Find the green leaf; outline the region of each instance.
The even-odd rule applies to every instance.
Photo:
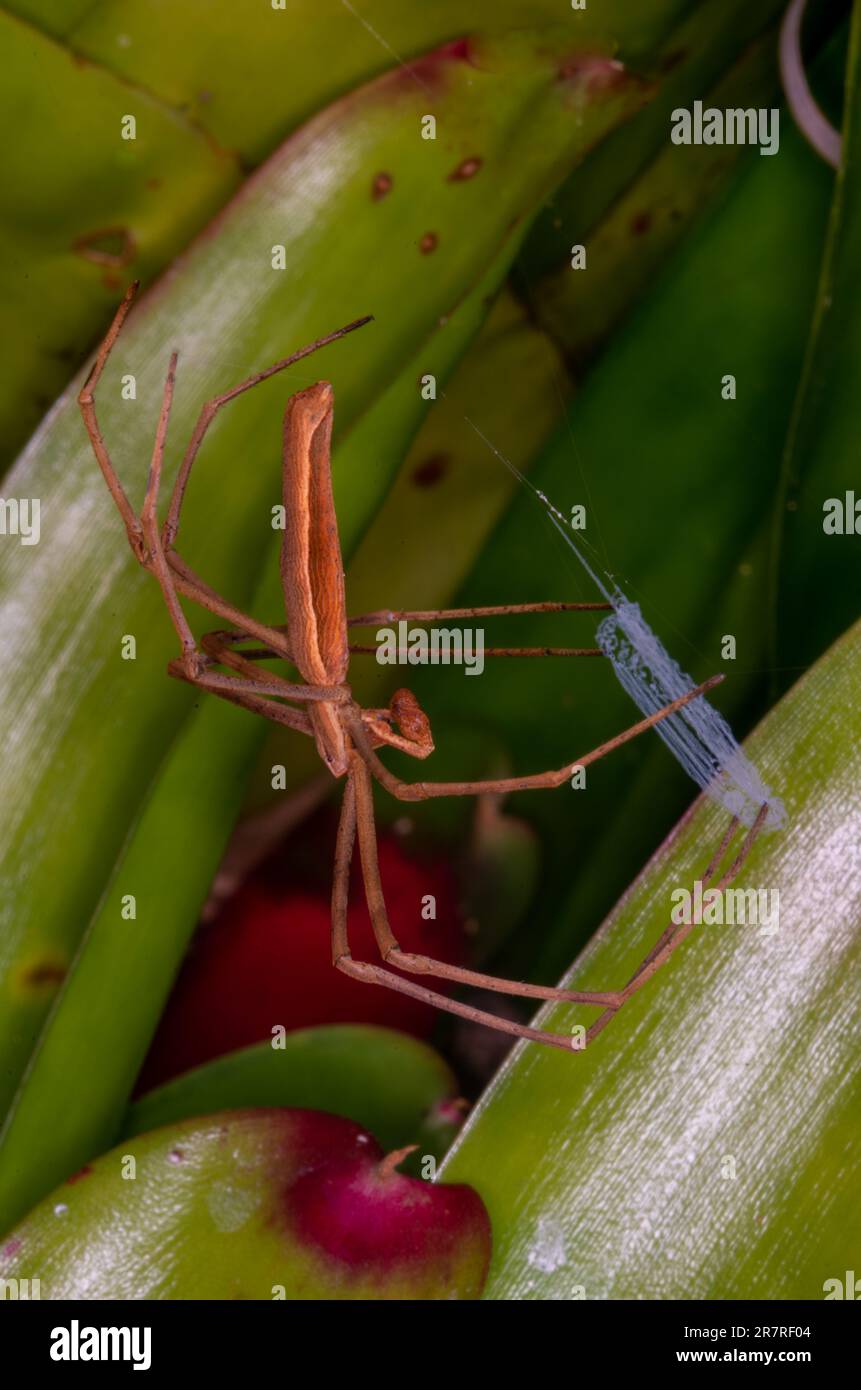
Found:
[[[252,6],[212,6],[209,0],[176,0],[168,7],[150,0],[101,0],[71,25],[61,20],[63,35],[75,51],[159,95],[161,100],[181,110],[226,148],[237,150],[248,165],[266,157],[288,132],[344,93],[399,63],[419,88],[426,77],[419,61],[425,51],[468,35],[496,36],[524,29],[550,29],[564,25],[573,49],[618,47],[624,62],[644,62],[678,18],[697,4],[691,0],[607,0],[580,13],[565,13],[556,0],[498,0],[491,9],[481,0],[435,0],[434,5],[405,5],[399,0],[366,0],[350,6],[339,0],[293,0],[277,10],[266,0]],[[409,67],[416,58],[413,78]]]
[[[110,1142],[239,803],[250,757],[262,732],[252,717],[209,700],[190,718],[195,696],[164,679],[164,662],[176,649],[156,585],[133,565],[71,398],[66,398],[34,440],[12,476],[16,494],[42,498],[42,545],[4,548],[0,562],[5,637],[15,645],[5,700],[24,712],[5,772],[22,793],[4,807],[3,850],[16,875],[15,901],[5,900],[8,946],[0,988],[5,1097],[15,1085],[87,921],[97,912],[0,1144],[0,1207],[9,1221],[57,1179]],[[333,378],[341,436],[393,378],[412,403],[418,395],[413,357],[445,372],[451,345],[461,348],[458,308],[515,254],[523,219],[578,156],[639,98],[639,87],[616,72],[599,93],[583,74],[559,78],[559,57],[546,38],[523,34],[514,39],[430,57],[424,70],[448,136],[415,153],[428,94],[396,71],[323,114],[283,147],[160,287],[134,311],[101,389],[102,426],[132,497],[142,493],[166,353],[178,345],[181,359],[170,441],[186,440],[202,400],[297,345],[372,308],[378,323],[330,352],[315,369]],[[304,366],[232,403],[207,445],[191,489],[179,550],[209,582],[242,606],[273,590],[277,568],[269,505],[278,499],[278,414],[285,394],[312,379]],[[346,551],[388,485],[389,471],[373,455],[343,477],[335,454],[337,501]],[[468,154],[486,161],[475,178],[451,182],[449,175]],[[394,180],[387,198],[372,199],[373,176],[384,169]],[[123,372],[137,377],[137,401],[120,401],[118,383]],[[122,634],[136,636],[137,661],[118,659]],[[32,1141],[51,1114],[55,1141],[49,1150]],[[271,247],[286,244],[286,271],[271,270]],[[74,1110],[56,1111],[71,1084],[80,1096]],[[121,907],[129,893],[137,898],[137,919],[130,925]],[[435,251],[423,256],[419,244],[428,231],[439,237]],[[277,608],[254,606],[259,615],[277,621]]]
[[[437,0],[434,5],[404,5],[401,0],[364,0],[356,8],[335,0],[293,0],[282,10],[267,3],[213,6],[209,0],[84,0],[15,0],[0,12],[0,39],[6,58],[0,113],[15,136],[0,150],[0,192],[15,190],[0,222],[0,332],[15,345],[0,384],[0,461],[10,459],[82,360],[119,289],[135,275],[147,283],[176,255],[232,192],[243,171],[256,167],[287,135],[320,110],[396,64],[427,103],[433,92],[420,57],[435,46],[461,38],[564,25],[574,50],[618,51],[625,63],[643,64],[692,0],[609,0],[580,14],[560,12],[558,0],[500,0],[490,8],[481,0]],[[80,247],[79,238],[93,239],[95,249],[117,250],[116,229],[123,229],[121,265],[101,264]],[[120,119],[133,113],[139,125],[135,142],[120,140]]]
[[[573,272],[568,255],[563,266],[524,286],[527,300],[537,320],[560,345],[572,367],[582,372],[603,346],[613,329],[627,316],[695,226],[709,215],[720,197],[725,194],[747,152],[740,145],[682,146],[669,143],[670,112],[677,107],[689,107],[696,98],[717,109],[771,107],[777,96],[777,28],[774,24],[730,65],[739,48],[738,19],[723,6],[720,15],[719,43],[704,43],[668,83],[635,124],[615,132],[594,154],[589,164],[618,171],[637,160],[638,173],[596,225],[589,220],[590,198],[583,207],[581,182],[591,173],[589,165],[577,173],[551,203],[556,242],[564,234],[569,245],[582,244],[587,247],[588,273]],[[640,144],[648,131],[657,147],[650,163]],[[721,71],[720,81],[704,93],[703,76]],[[521,260],[530,256],[526,245]],[[714,11],[708,12],[714,29]]]
[[[178,253],[233,192],[242,177],[238,161],[191,124],[182,112],[165,107],[150,94],[79,58],[30,28],[0,11],[0,42],[4,55],[4,80],[0,88],[0,121],[15,136],[4,141],[0,153],[0,334],[15,350],[7,352],[0,392],[0,468],[27,438],[67,382],[127,284],[136,277],[149,280]],[[129,113],[136,117],[136,139],[121,138],[122,120]]]
[[[122,1130],[126,1138],[183,1120],[224,1110],[277,1107],[308,1108],[345,1116],[371,1131],[387,1151],[422,1141],[422,1151],[438,1156],[453,1130],[441,1119],[457,1096],[456,1081],[449,1067],[430,1047],[407,1035],[375,1026],[335,1025],[289,1032],[279,1046],[263,1043],[225,1056],[196,1068],[148,1093],[129,1107]]]
[[[748,0],[704,0],[675,28],[649,62],[649,73],[656,73],[657,91],[649,106],[621,130],[612,134],[559,189],[536,219],[518,261],[519,278],[525,291],[561,297],[579,298],[607,280],[596,268],[596,236],[605,244],[611,231],[622,238],[627,251],[618,268],[624,273],[622,289],[635,277],[647,286],[654,261],[645,252],[660,234],[675,233],[678,240],[695,211],[692,199],[706,210],[716,189],[732,171],[740,151],[726,146],[678,147],[668,142],[672,111],[701,99],[706,106],[739,103],[766,104],[777,82],[776,17],[783,6],[780,0],[751,5]],[[570,275],[571,247],[579,242],[587,244],[589,275]],[[578,327],[559,311],[558,325],[563,343]],[[637,221],[636,239],[631,241],[631,222]],[[545,276],[550,283],[546,292],[540,287]],[[731,84],[726,92],[719,89],[726,80]]]
[[[781,487],[776,503],[771,561],[773,574],[771,619],[773,663],[778,669],[814,659],[857,614],[857,550],[861,524],[861,494],[857,456],[857,383],[854,365],[861,350],[861,293],[857,272],[861,241],[861,9],[854,5],[846,75],[842,147],[810,341],[784,453]],[[826,533],[826,522],[835,512],[829,501],[839,503],[841,531]],[[787,676],[778,674],[776,684],[783,688]]]
[[[824,1281],[855,1265],[861,1230],[857,1191],[861,1159],[857,1017],[861,987],[861,896],[856,872],[861,762],[861,628],[859,624],[842,639],[769,715],[745,746],[750,757],[785,798],[789,828],[758,839],[735,887],[779,892],[779,928],[701,925],[583,1053],[519,1046],[487,1092],[443,1169],[446,1180],[474,1181],[491,1212],[494,1254],[487,1298],[576,1298],[581,1285],[587,1298],[821,1299]],[[673,890],[692,887],[721,836],[727,815],[702,797],[628,891],[566,979],[568,988],[613,988],[623,984],[668,923]],[[593,1010],[542,1010],[539,1021],[562,1031],[595,1015]]]

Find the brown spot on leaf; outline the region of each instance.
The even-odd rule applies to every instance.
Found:
[[[84,258],[97,264],[117,268],[125,266],[134,258],[137,249],[133,236],[127,227],[109,227],[83,234],[72,243],[73,250]]]
[[[637,214],[633,219],[631,223],[631,231],[637,236],[642,235],[649,230],[652,224],[652,215],[650,211],[644,211]]]
[[[419,243],[419,249],[423,255],[430,254],[437,248],[438,242],[438,235],[434,232],[427,232],[422,237]]]
[[[417,487],[428,488],[434,486],[444,477],[448,470],[450,461],[447,455],[440,453],[431,456],[415,468],[412,475],[412,480]]]
[[[683,49],[678,49],[671,52],[665,59],[661,66],[661,72],[666,73],[672,70],[687,58],[687,51]]]
[[[475,176],[482,166],[484,160],[479,156],[472,156],[463,160],[452,172],[448,177],[448,181],[455,182],[468,180]]]
[[[66,1185],[73,1185],[83,1180],[94,1172],[90,1164],[85,1165],[75,1173],[66,1179]]]
[[[44,960],[35,963],[26,970],[23,975],[23,983],[26,988],[36,989],[50,985],[59,985],[64,981],[67,971],[66,965],[57,960]]]
[[[383,171],[376,174],[373,180],[371,192],[373,201],[378,201],[385,197],[391,190],[393,183],[392,176],[388,173]]]

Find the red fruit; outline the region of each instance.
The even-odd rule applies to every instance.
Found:
[[[421,1038],[428,1038],[437,1018],[435,1010],[395,991],[362,984],[335,970],[331,963],[329,893],[315,887],[280,889],[262,876],[255,876],[226,904],[218,919],[200,932],[178,978],[138,1082],[138,1094],[212,1058],[272,1037],[272,1029],[280,1024],[289,1031],[331,1022],[372,1023],[399,1029]],[[380,870],[392,929],[405,950],[462,965],[465,958],[464,939],[458,918],[455,877],[447,861],[421,862],[406,856],[399,840],[391,834],[379,838]],[[355,874],[347,920],[352,954],[356,960],[379,961],[362,889]],[[436,920],[422,918],[422,900],[432,894],[436,901]],[[446,992],[445,981],[421,980],[435,990]]]
[[[396,1172],[396,1164],[409,1150],[384,1157],[372,1139],[361,1151],[308,1171],[289,1188],[283,1210],[287,1226],[306,1249],[315,1252],[332,1268],[339,1268],[345,1281],[355,1275],[387,1282],[394,1275],[405,1281],[436,1265],[441,1273],[450,1269],[465,1247],[473,1252],[476,1267],[475,1294],[483,1287],[490,1251],[490,1225],[486,1210],[474,1189],[464,1185],[431,1184]]]

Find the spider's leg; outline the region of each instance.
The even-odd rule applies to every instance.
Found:
[[[427,610],[380,610],[348,619],[348,626],[374,626],[385,625],[402,620],[412,620],[421,622],[455,618],[480,618],[493,616],[582,611],[607,611],[613,607],[609,602],[568,602],[549,601],[544,602]]]
[[[158,523],[158,503],[166,435],[173,395],[177,356],[174,352],[170,359],[141,519],[143,538],[147,551],[148,567],[154,572],[161,588],[169,614],[179,637],[183,649],[182,665],[187,675],[193,677],[202,675],[207,665],[207,660],[200,651],[180,603],[179,592],[211,609],[209,595],[218,598],[211,590],[203,595],[196,584],[187,582],[176,574],[174,566],[168,563]],[[232,619],[261,637],[270,637],[270,630],[230,605],[230,615]],[[264,693],[285,694],[299,691],[300,687],[288,687],[287,689],[269,690]],[[214,689],[218,685],[225,689],[225,677],[212,678],[209,688]],[[268,683],[270,687],[281,679],[273,676]],[[326,695],[303,697],[326,699]]]
[[[332,952],[334,965],[345,974],[363,982],[388,988],[416,999],[430,1006],[513,1036],[562,1048],[572,1051],[572,1038],[517,1024],[434,992],[373,964],[354,960],[350,954],[347,933],[347,908],[350,864],[357,823],[356,795],[352,769],[347,778],[337,840],[332,899]]]
[[[464,782],[406,782],[394,776],[384,765],[371,747],[360,720],[351,720],[350,733],[361,756],[382,786],[398,799],[406,801],[419,801],[434,797],[472,795],[487,792],[507,793],[557,787],[570,778],[575,770],[593,763],[657,724],[718,684],[724,677],[718,674],[560,769],[516,777]]]
[[[607,611],[613,606],[607,602],[581,603],[550,601],[544,602],[430,610],[380,610],[348,619],[348,626],[379,626],[401,621],[433,622],[439,619],[461,619],[524,614],[584,611]],[[572,657],[605,655],[600,648],[521,647],[517,648],[483,647],[483,655],[487,657],[542,657],[553,656]],[[364,655],[376,653],[377,647],[368,645],[350,644],[351,653]]]
[[[304,711],[296,709],[260,694],[258,687],[251,687],[251,683],[222,677],[217,673],[204,670],[197,674],[189,674],[181,659],[168,663],[168,673],[173,676],[250,711],[271,721],[312,736],[313,732],[310,721]]]
[[[620,1007],[648,981],[665,963],[692,931],[693,922],[669,926],[636,970],[620,993],[620,1004],[615,1008],[608,1008],[588,1029],[586,1035],[587,1044],[606,1027]],[[768,815],[768,803],[763,803],[738,852],[716,886],[716,891],[721,892],[735,879],[746,861]],[[719,846],[701,880],[703,888],[709,886],[738,827],[738,819],[733,817]]]
[[[187,625],[178,606],[175,593],[180,593],[237,626],[244,625],[250,634],[274,645],[279,655],[289,657],[289,648],[276,629],[269,628],[244,614],[210,588],[174,554],[147,542],[142,526],[111,462],[97,419],[94,395],[108,358],[131,307],[139,282],[135,282],[128,290],[116,313],[78,398],[82,415],[97,461],[126,528],[130,545],[139,563],[157,575],[183,646],[184,658],[193,664],[194,660],[188,641]],[[157,452],[148,482],[147,495],[153,513],[161,465],[161,453]],[[163,401],[160,429],[163,435],[166,424],[165,404]],[[168,410],[172,381],[164,387]],[[175,576],[175,582],[171,583],[164,561],[168,563]]]
[[[496,992],[528,998],[617,1008],[621,1000],[617,992],[575,991],[503,979],[456,966],[421,955],[403,952],[391,929],[386,909],[379,870],[371,781],[368,769],[360,757],[354,754],[352,776],[362,871],[367,901],[375,936],[381,956],[386,963],[414,974],[429,975]]]
[[[96,359],[78,396],[78,402],[92,447],[108,487],[125,525],[130,545],[139,562],[146,563],[145,545],[141,526],[110,459],[97,418],[94,394],[107,360],[131,306],[139,284],[136,280],[128,289],[119,307],[97,354]]]
[[[217,642],[222,652],[232,652],[235,647],[250,640],[249,633],[243,629],[217,629],[205,635],[202,641],[205,645],[206,641]],[[245,663],[270,660],[282,655],[282,651],[267,644],[259,648],[248,648],[239,653]],[[267,630],[286,641],[288,629],[286,625],[275,625]],[[225,655],[223,664],[232,664]]]
[[[263,694],[301,702],[312,702],[343,703],[351,697],[347,686],[328,686],[305,683],[291,683],[275,673],[259,669],[241,653],[235,651],[224,642],[220,633],[211,633],[203,636],[201,643],[209,664],[224,664],[239,673],[239,679],[220,676],[220,684],[224,686],[226,682],[252,688]]]
[[[181,510],[190,472],[204,437],[213,419],[221,408],[241,394],[300,360],[371,321],[372,316],[365,316],[319,339],[251,376],[232,388],[212,398],[204,404],[195,425],[176,478],[167,517],[163,530],[163,538],[166,552],[170,552],[179,529]]]
[[[513,648],[491,647],[482,647],[482,657],[601,657],[605,655],[601,648],[521,647]],[[361,655],[376,655],[378,648],[372,645],[350,644],[349,649],[352,654]]]
[[[182,646],[182,665],[188,675],[195,676],[203,672],[204,662],[181,605],[174,580],[164,554],[159,532],[157,510],[166,436],[174,390],[177,356],[175,351],[170,358],[141,519],[144,540],[148,550],[149,565],[158,580],[168,611]]]
[[[290,645],[282,629],[264,624],[244,612],[205,583],[182,559],[175,551],[165,551],[165,557],[172,573],[177,591],[216,616],[240,629],[239,641],[252,637],[266,644],[269,656],[278,656],[287,661],[292,660]]]

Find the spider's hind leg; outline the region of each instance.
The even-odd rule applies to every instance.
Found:
[[[449,964],[423,955],[403,952],[391,929],[385,905],[379,869],[371,781],[367,767],[359,755],[353,753],[352,776],[356,805],[356,818],[363,878],[374,933],[381,956],[386,963],[413,974],[429,975],[461,984],[524,998],[598,1006],[614,1009],[622,1003],[621,995],[614,991],[574,991],[504,979]]]
[[[573,1045],[570,1037],[533,1028],[496,1016],[440,994],[375,964],[354,960],[350,953],[347,931],[347,909],[350,866],[358,819],[354,763],[347,777],[337,841],[332,899],[332,956],[335,967],[347,975],[364,983],[378,985],[406,995],[439,1010],[447,1012],[517,1038],[543,1043],[570,1051]]]

